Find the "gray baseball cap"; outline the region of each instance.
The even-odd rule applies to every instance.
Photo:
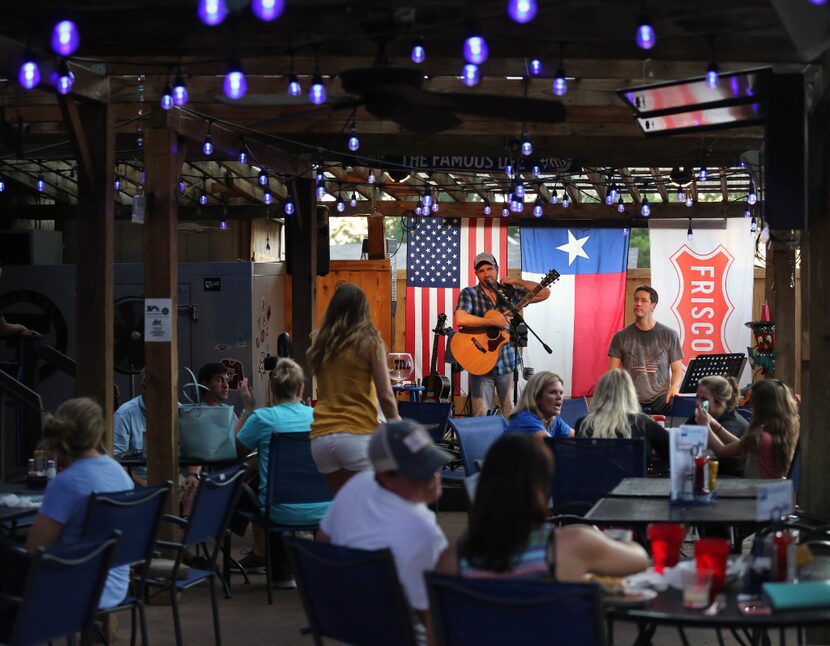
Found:
[[[379,425],[371,438],[368,450],[368,456],[373,468],[377,472],[395,471],[412,480],[420,482],[428,481],[437,470],[452,459],[452,455],[436,446],[425,427],[410,419],[404,419]]]
[[[498,264],[493,254],[489,252],[482,252],[476,255],[474,264],[474,268],[478,269],[480,265],[485,263],[493,265],[494,267],[498,267]]]

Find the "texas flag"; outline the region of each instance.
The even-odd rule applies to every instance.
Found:
[[[526,321],[553,351],[549,355],[531,333],[523,365],[539,370],[551,370],[564,378],[566,397],[592,396],[597,379],[607,370],[609,344],[614,333],[623,327],[626,290],[626,270],[629,240],[629,229],[591,229],[522,227],[521,231],[522,277],[537,283],[551,269],[556,269],[562,276],[550,287],[552,295],[545,301],[527,306],[524,313]]]

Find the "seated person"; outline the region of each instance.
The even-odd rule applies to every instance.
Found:
[[[735,437],[740,438],[747,430],[749,422],[736,411],[740,397],[740,391],[737,381],[734,377],[708,376],[698,380],[696,395],[696,412],[686,420],[685,424],[707,424],[707,420],[698,411],[704,401],[708,401],[708,414]],[[743,461],[738,458],[724,458],[719,467],[719,472],[724,475],[733,475],[740,476],[743,472]]]
[[[304,375],[302,368],[292,359],[282,357],[270,373],[270,388],[273,405],[265,408],[259,408],[246,419],[236,438],[239,457],[246,457],[253,449],[258,449],[259,479],[259,506],[264,510],[269,463],[270,438],[276,433],[309,432],[313,417],[313,409],[302,402]],[[330,503],[273,504],[270,511],[271,521],[280,525],[308,526],[318,523],[328,510]],[[272,552],[272,577],[279,588],[296,587],[288,567],[287,556],[280,540],[276,540]],[[262,527],[254,525],[254,549],[239,562],[245,569],[265,566]],[[311,450],[309,441],[309,456]]]
[[[663,459],[668,460],[669,444],[667,431],[649,416],[641,412],[633,382],[629,374],[621,369],[612,369],[603,375],[597,383],[588,415],[577,420],[576,425],[576,437],[599,438],[645,438],[649,449],[653,449]]]
[[[559,415],[564,399],[564,382],[560,376],[550,371],[541,371],[534,374],[525,385],[515,409],[508,419],[509,423],[505,432],[521,432],[531,435],[543,444],[545,437],[572,437],[574,432]]]
[[[34,553],[37,548],[77,542],[81,540],[90,494],[94,492],[115,492],[133,489],[134,483],[118,463],[106,454],[103,444],[104,422],[101,407],[89,398],[82,397],[65,401],[54,415],[49,415],[45,422],[41,446],[47,453],[58,454],[67,466],[49,483],[42,504],[29,532],[26,544],[29,553]],[[121,602],[126,595],[129,581],[129,566],[123,566],[110,569],[99,604],[99,608],[108,608]]]
[[[776,379],[768,379],[753,383],[751,396],[752,420],[741,438],[735,436],[699,404],[696,409],[695,421],[709,428],[708,447],[720,458],[744,457],[744,477],[773,479],[786,477],[792,460],[799,435],[800,422],[796,400],[791,391],[784,383]]]
[[[470,516],[468,530],[459,541],[442,554],[436,569],[441,573],[469,577],[536,578],[570,582],[585,582],[589,574],[608,576],[624,576],[644,570],[648,565],[648,555],[638,543],[612,540],[594,528],[586,525],[573,525],[557,528],[545,522],[548,515],[548,492],[554,467],[550,452],[542,449],[538,443],[521,434],[512,433],[501,436],[490,449],[484,462]]]
[[[428,625],[428,600],[423,573],[433,569],[447,542],[433,512],[426,507],[440,498],[441,492],[440,468],[453,457],[437,447],[424,427],[411,420],[404,419],[380,425],[372,436],[368,448],[368,456],[373,470],[360,472],[351,477],[337,493],[328,512],[321,523],[317,539],[346,547],[370,550],[390,548],[404,594],[423,626]],[[422,626],[416,622],[416,630],[422,631]]]
[[[117,458],[123,454],[144,451],[144,434],[146,430],[146,412],[145,397],[146,393],[145,378],[145,372],[143,368],[140,374],[140,394],[121,405],[115,412],[113,443],[113,455]],[[147,486],[147,472],[146,467],[133,467],[128,471],[137,486]]]

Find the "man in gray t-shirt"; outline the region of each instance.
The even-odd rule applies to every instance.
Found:
[[[608,351],[609,359],[609,369],[624,368],[632,377],[640,404],[655,414],[668,414],[671,408],[671,400],[679,391],[682,379],[682,350],[678,335],[674,330],[655,321],[653,316],[658,300],[658,292],[649,286],[641,285],[634,291],[634,323],[619,331],[613,337]]]

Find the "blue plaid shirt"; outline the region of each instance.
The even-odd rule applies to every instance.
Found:
[[[493,309],[497,309],[479,284],[461,289],[455,310],[464,310],[474,316],[483,317],[486,312]],[[512,343],[505,343],[500,350],[499,357],[494,370],[497,375],[503,375],[511,372],[518,363],[518,354]],[[511,302],[515,305],[528,293],[522,286],[513,285],[513,293],[510,297]]]

